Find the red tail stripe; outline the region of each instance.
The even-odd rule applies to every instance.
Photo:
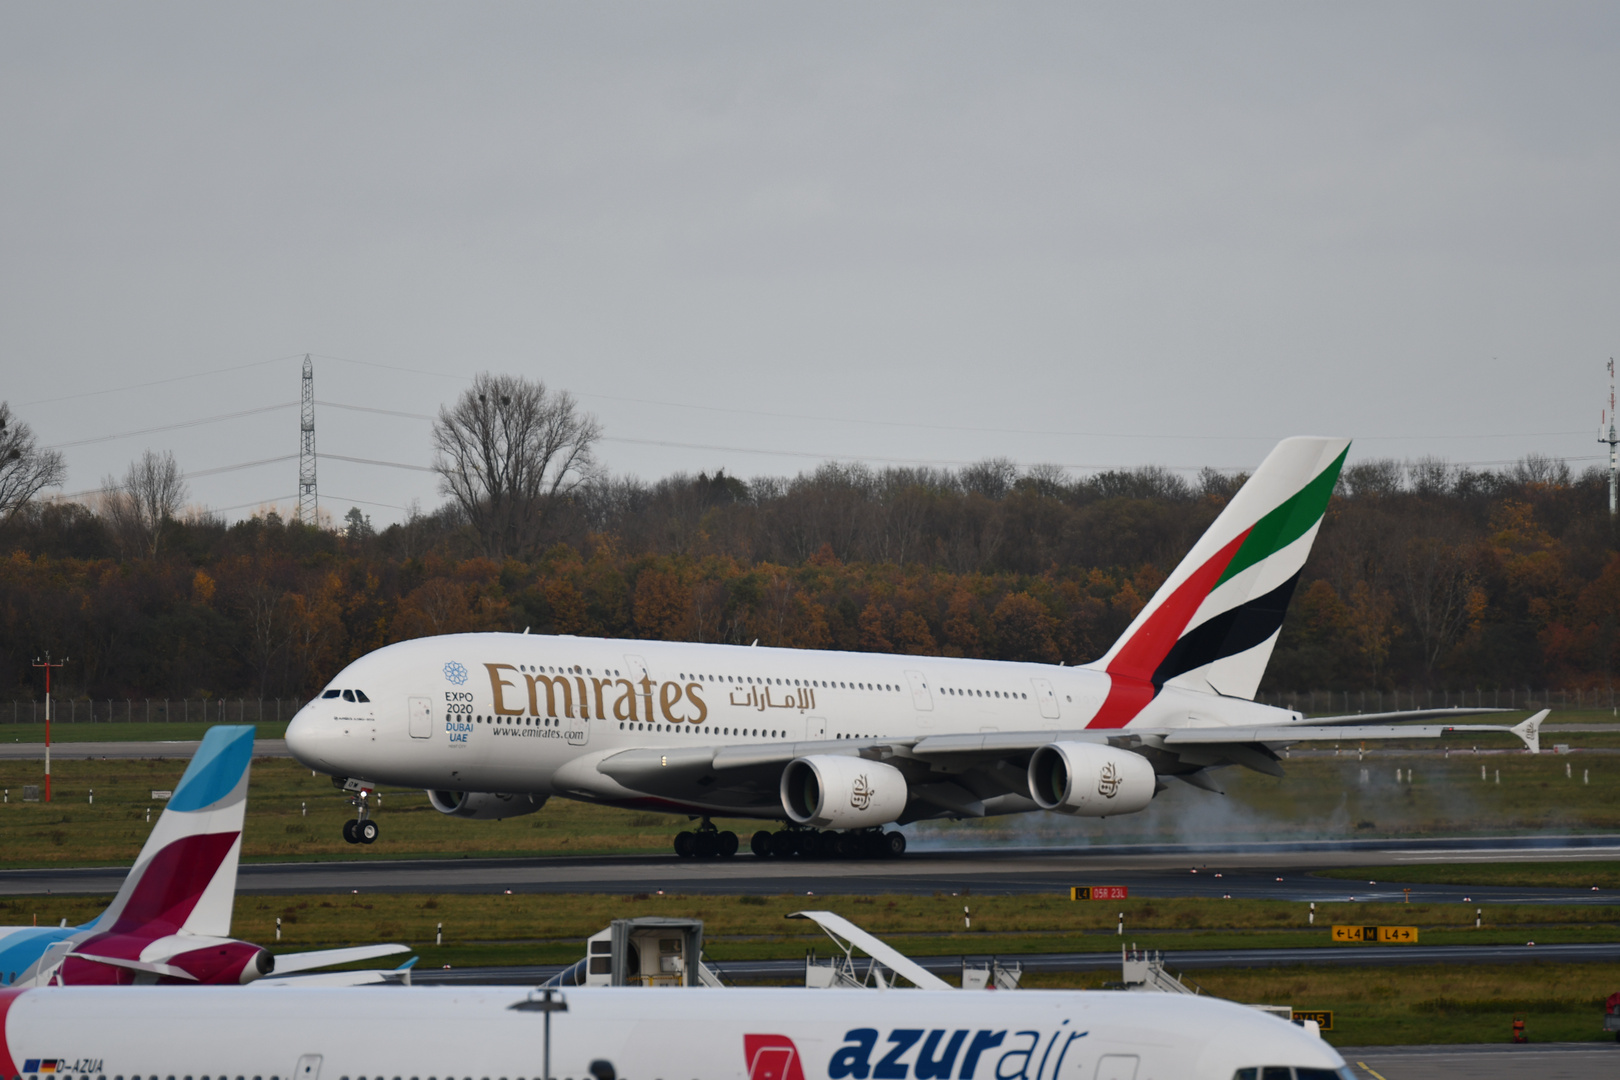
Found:
[[[1250,534],[1247,528],[1199,567],[1162,602],[1124,644],[1106,668],[1112,679],[1108,695],[1089,727],[1122,728],[1156,696],[1157,689],[1150,681],[1153,673],[1186,629],[1188,624]]]

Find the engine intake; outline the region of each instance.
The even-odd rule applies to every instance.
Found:
[[[820,828],[848,829],[878,826],[897,821],[909,800],[909,790],[904,776],[893,766],[856,757],[835,755],[814,755],[793,760],[784,770],[780,783],[781,800],[786,813],[795,822]]]
[[[1139,812],[1150,803],[1156,791],[1156,777],[1152,766],[1142,755],[1096,743],[1058,742],[1039,747],[1032,756],[1028,770],[1028,781],[1031,797],[1041,808],[1086,817],[1102,817]]]
[[[546,796],[437,790],[428,790],[427,794],[432,806],[441,813],[471,820],[497,820],[529,814],[539,811],[546,802]]]

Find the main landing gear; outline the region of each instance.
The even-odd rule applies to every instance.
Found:
[[[758,857],[829,859],[860,859],[899,858],[907,848],[905,836],[898,832],[885,832],[880,828],[836,832],[797,828],[789,828],[773,832],[762,829],[754,834],[750,843],[751,850]]]
[[[356,808],[357,817],[345,822],[342,828],[343,839],[351,844],[373,844],[380,833],[379,825],[372,819],[369,798],[373,789],[367,782],[344,778],[333,778],[333,784],[350,795],[349,803]],[[376,800],[380,806],[381,798],[379,794]]]
[[[683,858],[708,858],[719,857],[728,858],[736,854],[739,848],[739,840],[735,833],[728,831],[720,831],[705,817],[696,831],[681,831],[674,839],[674,853]]]

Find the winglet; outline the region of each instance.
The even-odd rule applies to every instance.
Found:
[[[1510,730],[1523,741],[1529,753],[1534,754],[1540,754],[1539,737],[1541,724],[1550,713],[1550,709],[1544,709],[1517,725],[1513,726]]]

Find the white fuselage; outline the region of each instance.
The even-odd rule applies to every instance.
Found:
[[[551,1013],[551,1076],[585,1080],[592,1061],[607,1061],[626,1080],[858,1080],[869,1077],[891,1080],[1232,1080],[1238,1068],[1292,1067],[1302,1080],[1332,1080],[1349,1075],[1334,1048],[1298,1027],[1253,1009],[1208,997],[1114,992],[616,988],[569,990],[564,1011]],[[35,1080],[42,1073],[73,1077],[260,1077],[264,1080],[351,1080],[410,1076],[422,1080],[541,1080],[546,1049],[544,1013],[521,1007],[533,994],[513,988],[131,988],[49,988],[0,994],[0,1069]]]
[[[420,639],[387,646],[350,663],[328,686],[337,697],[318,697],[299,712],[287,729],[288,746],[298,761],[328,774],[423,789],[564,796],[621,805],[652,804],[596,770],[596,762],[626,749],[774,744],[828,744],[850,739],[903,739],[997,732],[1071,732],[1091,726],[1111,688],[1107,672],[1041,664],[876,654],[482,632]],[[1296,714],[1241,700],[1166,686],[1122,729],[1276,725],[1296,720]],[[687,801],[681,808],[708,810],[700,801]]]

